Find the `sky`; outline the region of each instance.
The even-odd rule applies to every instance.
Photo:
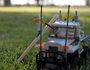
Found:
[[[48,1],[48,4],[53,3],[56,5],[85,5],[85,0],[45,0],[44,4],[45,2],[45,5]],[[12,4],[27,4],[29,2],[31,4],[35,4],[35,1],[33,0],[11,0]]]

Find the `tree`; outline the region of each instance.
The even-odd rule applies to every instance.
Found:
[[[41,0],[35,0],[37,5],[38,7],[39,5],[39,1]]]
[[[86,0],[86,5],[89,6],[90,6],[90,0]]]
[[[39,6],[41,5],[39,4],[43,4],[44,0],[35,0],[38,7]]]
[[[6,6],[10,6],[11,4],[11,0],[4,0],[4,5]]]

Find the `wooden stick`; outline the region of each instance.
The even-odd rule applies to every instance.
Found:
[[[35,45],[38,41],[40,39],[40,35],[37,37],[36,37],[26,49],[18,59],[18,62],[22,61],[24,58],[30,51]],[[57,13],[51,20],[48,24],[50,24],[50,25],[55,22],[58,17]],[[42,35],[47,31],[49,27],[46,25],[43,30],[42,33]]]

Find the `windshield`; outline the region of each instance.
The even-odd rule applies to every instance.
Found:
[[[62,38],[66,38],[66,28],[61,28],[59,27],[54,30],[52,30],[50,31],[50,35],[51,37]],[[68,28],[68,33],[67,38],[74,38],[77,34],[77,30],[74,28]]]

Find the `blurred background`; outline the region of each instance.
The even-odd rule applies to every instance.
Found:
[[[90,4],[90,0],[0,0],[0,70],[34,70],[36,64],[35,61],[36,54],[38,53],[38,49],[37,48],[33,48],[28,55],[27,55],[22,63],[18,63],[17,60],[22,53],[33,40],[37,36],[38,30],[37,31],[38,26],[37,22],[35,20],[38,15],[40,15],[40,5],[43,4],[43,23],[48,23],[54,15],[55,13],[59,13],[60,9],[62,12],[63,20],[67,15],[67,5],[71,5],[70,18],[73,19],[75,9],[76,10],[78,11],[78,15],[80,23],[84,24],[84,30],[86,35],[90,35]],[[89,56],[87,62],[88,62],[87,66],[88,66],[86,70],[90,70],[90,57]],[[47,34],[45,34],[43,38],[43,41],[46,41]],[[82,68],[81,70],[83,70]]]
[[[0,5],[3,6],[13,6],[17,5],[22,6],[26,6],[30,5],[30,6],[34,5],[32,6],[37,6],[41,4],[39,3],[43,3],[44,6],[53,6],[51,5],[56,6],[63,6],[67,5],[78,6],[90,6],[90,0],[0,0]]]

